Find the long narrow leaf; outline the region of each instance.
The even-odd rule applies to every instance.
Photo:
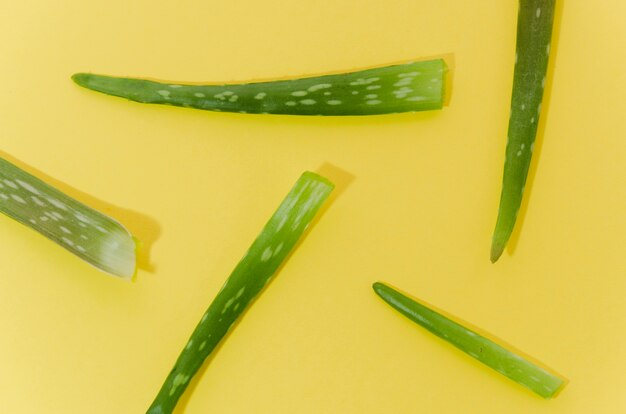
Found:
[[[526,359],[508,350],[476,332],[457,323],[402,294],[392,288],[381,283],[375,283],[372,288],[384,301],[409,319],[476,359],[516,382],[528,388],[545,399],[553,397],[564,385],[564,380]]]
[[[93,90],[143,103],[161,104],[194,108],[203,110],[265,114],[312,115],[370,115],[442,109],[444,97],[444,79],[447,68],[443,59],[437,59],[383,67],[348,73],[279,81],[215,85],[192,85],[164,83],[132,78],[122,78],[83,73],[75,74],[72,79],[79,85]]]
[[[541,110],[550,50],[555,7],[555,0],[520,0],[518,14],[516,55],[507,142],[501,196],[497,220],[492,240],[491,261],[495,263],[504,251],[515,225],[523,197],[530,164],[534,149],[535,141]]]
[[[203,316],[191,336],[148,411],[149,414],[157,414],[172,413],[179,399],[187,387],[188,383],[247,307],[269,281],[292,250],[334,187],[328,180],[313,173],[308,172],[303,174],[280,205],[234,270]]]

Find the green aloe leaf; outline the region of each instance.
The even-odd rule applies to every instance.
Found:
[[[0,158],[0,212],[37,231],[90,264],[107,273],[126,279],[131,279],[135,272],[136,264],[136,244],[130,233],[117,221],[81,203],[47,184],[4,159]]]
[[[551,38],[554,18],[555,0],[520,0],[517,27],[517,41],[510,114],[501,196],[497,220],[492,240],[491,261],[495,263],[504,251],[515,225],[523,197],[530,164],[534,148],[546,80],[546,75],[551,47]]]
[[[194,85],[163,83],[140,79],[114,77],[83,73],[75,74],[72,79],[79,85],[93,90],[143,103],[172,105],[214,111],[237,112],[262,114],[313,115],[339,116],[344,115],[371,115],[441,109],[444,101],[444,80],[447,67],[442,59],[388,66],[348,73],[278,81],[215,85]]]
[[[179,399],[187,387],[189,382],[240,316],[269,281],[289,255],[335,186],[324,178],[311,172],[306,172],[300,178],[262,230],[247,252],[235,268],[199,322],[151,406],[148,410],[148,414],[157,414],[172,413]]]
[[[516,382],[528,388],[542,397],[547,399],[555,396],[565,384],[562,379],[519,355],[508,350],[476,332],[459,324],[382,283],[375,283],[372,288],[384,301],[409,319],[481,362]]]

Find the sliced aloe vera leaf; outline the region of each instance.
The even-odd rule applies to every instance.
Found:
[[[244,311],[270,280],[290,253],[335,186],[325,178],[307,171],[300,177],[231,274],[199,322],[147,413],[152,414],[172,413],[179,399],[187,387],[191,379]]]
[[[373,290],[388,304],[403,315],[432,333],[474,358],[521,385],[526,387],[542,397],[548,399],[556,395],[565,384],[564,380],[517,354],[508,350],[476,332],[457,323],[435,311],[417,302],[394,289],[382,283],[374,283]]]
[[[93,90],[143,103],[172,105],[213,111],[240,112],[259,114],[318,115],[338,116],[345,115],[371,115],[441,109],[444,101],[444,80],[447,67],[443,59],[436,59],[382,67],[347,73],[278,81],[215,85],[192,85],[163,83],[140,79],[115,77],[83,73],[75,74],[72,78],[79,85]]]
[[[135,241],[127,229],[113,219],[85,205],[56,189],[4,159],[0,158],[0,212],[37,231],[90,264],[107,273],[126,279],[131,279],[135,272],[136,264],[136,246]]]
[[[490,259],[493,264],[501,257],[515,226],[525,190],[526,182],[534,148],[541,109],[551,46],[551,41],[555,9],[555,0],[520,0],[519,5],[515,65],[504,168],[500,202],[496,224],[493,234]]]

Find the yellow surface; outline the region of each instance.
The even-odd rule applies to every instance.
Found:
[[[339,196],[186,394],[178,413],[296,413],[300,414],[449,413],[626,413],[626,254],[626,144],[624,129],[626,2],[561,1],[551,64],[549,108],[541,120],[545,130],[537,146],[522,227],[514,234],[515,251],[508,250],[495,266],[488,261],[499,196],[513,68],[517,1],[456,1],[253,0],[156,2],[150,1],[4,1],[0,9],[0,151],[73,195],[121,220],[146,243],[137,280],[128,284],[100,273],[42,237],[5,217],[0,217],[0,413],[144,413],[205,308],[272,212],[302,171],[323,168],[346,188]],[[79,89],[68,78],[78,70],[196,82],[280,77],[343,70],[443,54],[454,70],[450,105],[440,112],[365,118],[311,118],[232,115],[136,104]],[[546,402],[440,341],[392,311],[373,294],[370,284],[382,279],[491,333],[562,374],[570,383],[557,399]]]

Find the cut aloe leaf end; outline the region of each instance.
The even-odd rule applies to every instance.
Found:
[[[447,67],[443,58],[375,68],[348,73],[276,81],[217,85],[192,85],[164,83],[132,78],[125,78],[83,73],[75,74],[72,78],[78,85],[107,94],[143,103],[172,105],[214,111],[262,114],[315,115],[340,116],[345,115],[372,115],[441,109],[444,101],[445,78]]]
[[[158,394],[147,412],[149,414],[171,414],[191,379],[249,305],[271,279],[277,270],[289,255],[335,186],[324,178],[314,173],[306,172],[299,179],[262,230],[247,252],[235,268],[201,319],[181,353]]]
[[[107,273],[126,279],[131,279],[135,273],[136,265],[136,242],[126,228],[113,219],[81,203],[47,184],[4,159],[0,158],[0,212],[37,231],[90,264]]]
[[[554,397],[565,385],[564,380],[518,355],[508,350],[476,332],[457,323],[382,283],[374,283],[373,288],[377,295],[399,312],[411,320],[469,355],[516,382],[526,387],[542,397],[548,399]]]

